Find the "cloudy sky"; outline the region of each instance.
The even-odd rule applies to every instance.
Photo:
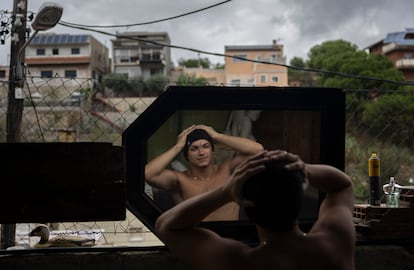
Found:
[[[114,34],[118,32],[131,31],[167,31],[173,45],[214,53],[223,54],[225,45],[270,45],[274,39],[283,45],[288,63],[291,58],[297,56],[306,60],[308,51],[314,46],[329,40],[343,39],[355,44],[362,49],[384,38],[387,33],[402,31],[408,28],[414,28],[414,18],[412,14],[414,7],[414,0],[234,0],[230,1],[218,0],[97,0],[91,1],[79,0],[54,0],[64,7],[62,21],[86,25],[98,25],[102,26],[140,24],[165,19],[207,8],[203,11],[165,21],[138,26],[107,28],[99,28],[99,30]],[[110,49],[112,36],[99,34],[95,32],[75,29],[59,25],[48,32],[65,33],[92,34]],[[199,56],[197,52],[181,49],[172,49],[172,57],[175,64],[179,58],[195,58]],[[9,57],[9,41],[4,45],[0,45],[0,65],[8,65]],[[47,2],[42,0],[28,0],[28,11],[37,12],[42,3]],[[12,10],[14,0],[0,0],[0,10]],[[212,63],[224,63],[224,58],[201,53],[199,57],[209,57]]]

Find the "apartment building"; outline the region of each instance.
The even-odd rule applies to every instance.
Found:
[[[385,38],[371,45],[367,48],[371,54],[380,54],[384,55],[393,62],[396,68],[402,72],[404,76],[406,81],[414,81],[414,28],[407,28],[405,31],[395,32],[387,34]]]
[[[283,45],[277,43],[275,39],[270,45],[245,45],[225,46],[225,54],[233,57],[225,57],[225,65],[226,83],[230,85],[249,86],[288,86],[288,72],[286,67],[278,65],[276,64],[286,64],[286,59],[283,50]],[[246,60],[256,60],[259,62],[248,61]]]
[[[8,82],[9,76],[9,66],[0,66],[0,82],[4,83],[7,82]]]
[[[119,74],[124,74],[129,78],[141,78],[145,80],[155,75],[162,75],[168,77],[170,73],[171,65],[171,59],[170,40],[168,33],[164,32],[125,32],[118,34],[116,39],[111,40],[112,44],[113,59],[112,64],[112,72]]]
[[[107,47],[91,35],[51,34],[38,34],[27,47],[25,53],[25,62],[31,75],[35,76],[39,76],[43,78],[61,77],[70,78],[91,78],[100,81],[103,75],[110,71],[109,56],[109,51]]]
[[[0,108],[3,107],[7,106],[8,87],[9,83],[9,66],[0,66]]]

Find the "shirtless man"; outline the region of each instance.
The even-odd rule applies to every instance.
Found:
[[[341,171],[331,166],[319,164],[306,164],[296,155],[280,150],[264,151],[251,157],[235,169],[229,181],[224,185],[208,192],[187,200],[165,212],[157,219],[155,229],[156,235],[164,242],[171,252],[190,265],[192,269],[221,270],[227,269],[250,270],[287,269],[294,270],[299,269],[354,270],[355,232],[353,220],[353,208],[354,204],[353,185],[349,177]],[[199,222],[212,211],[232,201],[246,207],[246,214],[255,223],[260,243],[253,247],[232,239],[223,238],[212,231],[198,226]],[[321,202],[318,219],[308,233],[303,232],[296,223],[304,191],[309,184],[326,194]]]
[[[195,196],[216,188],[223,185],[228,180],[234,169],[249,156],[257,153],[263,150],[263,146],[256,142],[246,138],[232,136],[216,132],[212,127],[201,125],[192,125],[181,132],[178,136],[176,144],[168,150],[155,158],[148,163],[145,168],[145,178],[147,183],[152,186],[161,189],[166,190],[170,192],[176,204]],[[239,207],[237,203],[233,202],[227,203],[205,217],[204,221],[225,220],[237,220],[239,216]],[[226,160],[219,164],[214,163],[214,143],[219,143],[228,147],[236,151],[236,155],[232,158]],[[166,168],[175,158],[181,151],[189,164],[189,169],[182,172]]]

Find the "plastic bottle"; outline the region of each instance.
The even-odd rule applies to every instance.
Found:
[[[381,204],[380,180],[380,160],[376,152],[373,152],[368,160],[368,172],[370,181],[369,183],[370,189],[369,204],[373,206],[380,206]]]
[[[385,194],[386,200],[386,206],[390,208],[398,208],[400,204],[399,203],[399,199],[401,188],[401,186],[395,182],[395,178],[394,177],[390,177],[390,180],[388,184],[383,185],[383,190]]]

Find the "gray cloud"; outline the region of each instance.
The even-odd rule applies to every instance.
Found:
[[[367,46],[382,39],[390,32],[402,31],[406,28],[414,27],[412,12],[414,8],[414,1],[410,0],[289,0],[233,0],[222,5],[188,16],[164,22],[149,25],[105,30],[112,33],[126,31],[165,31],[169,33],[172,44],[217,53],[224,53],[224,46],[233,45],[270,44],[274,38],[285,46],[285,54],[288,60],[295,56],[306,58],[308,51],[314,46],[328,40],[342,39],[352,42],[362,49]],[[153,0],[149,1],[139,0],[134,1],[126,0],[96,0],[92,1],[78,0],[56,0],[65,8],[62,20],[74,23],[90,25],[106,25],[140,23],[175,16],[221,2],[218,0]],[[174,62],[181,58],[193,58],[198,57],[197,53],[184,50],[172,49],[172,55]],[[48,31],[63,33],[86,33],[83,31],[60,26]],[[29,10],[36,11],[44,1],[40,0],[28,0]],[[87,31],[110,47],[112,37],[101,35]],[[210,57],[213,63],[218,62],[225,62],[223,58],[204,55],[200,57]],[[12,3],[1,2],[0,9],[11,9]],[[0,64],[8,64],[2,56]],[[0,49],[2,53],[7,50],[4,45]]]

